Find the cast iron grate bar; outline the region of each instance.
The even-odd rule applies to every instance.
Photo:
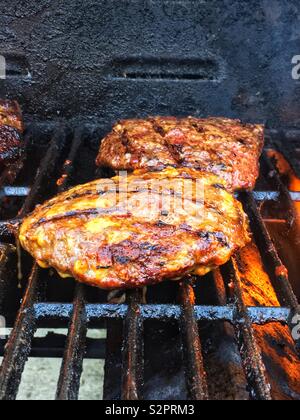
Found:
[[[82,372],[83,361],[85,350],[85,343],[87,331],[87,321],[85,303],[85,289],[81,284],[77,284],[73,309],[70,315],[70,323],[68,331],[68,335],[63,358],[57,389],[56,398],[58,400],[77,400],[78,398],[80,385],[80,380]]]
[[[207,400],[209,399],[207,383],[202,354],[202,348],[200,340],[198,326],[194,311],[195,299],[194,290],[190,282],[190,279],[186,279],[180,286],[182,305],[182,314],[180,318],[180,322],[183,345],[184,357],[186,368],[186,377],[188,393],[191,400]]]
[[[236,318],[239,322],[234,323],[239,348],[245,373],[250,389],[250,398],[257,400],[272,400],[271,391],[271,387],[266,376],[266,370],[262,358],[261,351],[256,341],[254,332],[251,320],[249,316],[244,302],[243,293],[241,286],[241,280],[235,260],[233,258],[230,263],[228,263],[226,267],[223,267],[224,271],[229,271],[226,274],[226,280],[231,279],[234,286],[234,296],[236,312]]]
[[[78,399],[85,347],[85,343],[87,331],[87,320],[85,306],[85,286],[81,284],[77,284],[75,293],[73,309],[68,330],[67,340],[58,382],[56,397],[57,400],[76,400]],[[74,169],[74,163],[76,156],[83,141],[83,134],[81,129],[77,129],[75,132],[69,156],[65,163],[62,176],[59,182],[58,193],[64,192],[69,187],[69,180]]]
[[[269,273],[276,292],[277,291],[279,300],[281,305],[290,307],[293,311],[297,312],[299,309],[298,301],[294,293],[288,277],[288,273],[279,257],[265,224],[260,214],[254,199],[252,193],[242,193],[241,197],[245,210],[250,218],[251,230],[254,233],[255,241],[258,247],[264,263]],[[273,267],[270,272],[269,267]]]
[[[296,314],[300,316],[300,308],[298,300],[295,295],[288,277],[288,273],[281,260],[264,222],[257,207],[253,193],[242,193],[241,197],[245,210],[250,218],[251,229],[254,234],[255,240],[260,252],[263,261],[278,297],[279,301],[282,306],[288,306],[291,310],[290,318],[287,320],[290,327],[290,321]],[[292,227],[296,216],[295,209],[288,190],[282,181],[277,170],[268,156],[264,153],[264,161],[270,171],[270,176],[275,180],[282,199],[289,207],[287,222]],[[296,344],[298,352],[300,348],[299,340]]]
[[[36,175],[33,186],[18,216],[21,219],[34,209],[36,205],[41,197],[41,193],[47,182],[53,173],[55,167],[60,156],[65,142],[66,136],[66,127],[61,127],[54,133],[53,138],[45,156],[41,163]]]
[[[0,400],[11,400],[16,399],[24,367],[31,350],[31,344],[36,328],[36,319],[34,311],[34,305],[38,299],[38,286],[40,274],[40,270],[36,263],[34,263],[28,283],[23,301],[20,308],[15,325],[8,341],[0,372]],[[41,163],[40,168],[36,176],[33,187],[22,208],[19,213],[19,217],[23,218],[28,212],[32,211],[34,207],[37,203],[44,185],[51,175],[61,153],[65,138],[65,132],[58,131],[54,135],[49,148],[44,158]]]
[[[122,400],[138,400],[142,399],[143,389],[143,321],[141,315],[141,309],[140,305],[141,299],[141,290],[132,290],[134,291],[127,292],[128,308],[124,323],[123,342],[123,349],[122,353],[123,357],[122,370]]]
[[[88,322],[95,323],[100,320],[124,320],[128,312],[128,304],[98,304],[86,304],[86,311]],[[229,305],[217,306],[196,305],[194,309],[196,321],[227,321],[233,323],[239,323],[240,321],[236,316],[236,311],[234,305],[228,304]],[[291,315],[291,309],[280,307],[247,307],[247,311],[252,324],[263,325],[274,322],[287,323]],[[158,304],[144,304],[140,306],[141,316],[143,320],[159,320],[165,322],[172,320],[179,321],[182,314],[182,308],[180,305]],[[36,317],[38,322],[42,322],[51,319],[61,320],[63,322],[68,321],[72,315],[74,304],[38,303],[34,305]]]
[[[267,155],[266,153],[263,153],[262,158],[265,165],[269,172],[269,175],[275,183],[278,191],[284,203],[288,205],[287,223],[291,226],[293,225],[295,218],[295,213],[294,209],[293,202],[290,192],[281,180],[277,170],[273,164],[271,160]]]
[[[31,348],[30,344],[36,329],[36,320],[34,310],[34,304],[37,300],[39,276],[40,270],[36,263],[35,263],[31,273],[25,295],[12,332],[6,346],[2,365],[0,371],[0,400],[16,400],[18,389],[21,381],[21,377],[27,360],[30,354]]]

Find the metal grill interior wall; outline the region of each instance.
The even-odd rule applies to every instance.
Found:
[[[115,121],[121,118],[171,114],[204,116],[215,115],[241,118],[246,121],[265,122],[271,127],[280,126],[300,126],[299,111],[300,83],[292,78],[292,58],[299,53],[299,22],[300,6],[297,0],[272,0],[266,1],[252,0],[247,2],[211,0],[196,1],[160,0],[142,1],[120,0],[86,0],[83,8],[81,0],[55,1],[46,0],[26,2],[12,0],[6,3],[0,18],[0,52],[7,60],[7,79],[0,84],[0,96],[14,97],[19,100],[28,118],[41,121],[61,117],[75,121],[79,119],[100,123],[107,131]]]

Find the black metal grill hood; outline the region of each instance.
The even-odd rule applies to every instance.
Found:
[[[300,126],[299,106],[300,102],[300,82],[292,78],[292,58],[299,53],[299,25],[300,5],[298,0],[252,0],[248,1],[218,0],[120,0],[65,0],[36,0],[29,2],[17,0],[11,0],[3,5],[0,20],[0,53],[5,57],[7,64],[7,79],[0,82],[0,95],[18,98],[28,118],[40,120],[62,118],[102,122],[106,129],[118,118],[155,114],[194,115],[198,116],[219,115],[241,118],[248,121],[267,122],[270,127],[283,126]]]

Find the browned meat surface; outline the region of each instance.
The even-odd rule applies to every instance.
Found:
[[[177,280],[190,273],[202,275],[227,262],[236,250],[246,245],[249,241],[248,221],[240,203],[226,190],[222,179],[212,174],[204,173],[187,168],[169,168],[159,172],[146,173],[141,170],[127,177],[116,177],[110,180],[98,180],[72,189],[58,196],[36,209],[23,223],[20,230],[20,240],[23,247],[32,254],[42,267],[54,267],[63,277],[74,276],[78,281],[106,289],[138,287],[167,280]]]
[[[23,152],[23,144],[22,140],[23,128],[22,116],[20,108],[17,102],[5,100],[6,101],[0,100],[0,168],[3,164],[12,162],[18,160],[21,156]]]
[[[160,169],[166,166],[189,167],[211,172],[223,178],[229,190],[250,190],[254,188],[259,172],[259,158],[262,151],[264,140],[264,133],[263,126],[247,124],[243,124],[238,120],[233,120],[222,118],[197,119],[192,117],[180,119],[173,117],[157,117],[144,120],[124,120],[117,124],[112,131],[102,142],[97,160],[99,166],[111,167],[116,170],[133,170],[137,169],[154,170]]]

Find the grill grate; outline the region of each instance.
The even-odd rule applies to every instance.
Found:
[[[272,180],[276,189],[272,192],[241,193],[240,198],[250,218],[252,230],[262,258],[282,307],[249,307],[245,304],[238,265],[239,254],[229,263],[214,273],[214,280],[221,304],[214,306],[196,304],[197,297],[190,278],[179,284],[180,304],[144,304],[140,291],[127,292],[126,304],[88,303],[89,288],[79,284],[75,287],[74,303],[55,303],[44,301],[43,292],[46,286],[44,272],[34,262],[26,289],[13,329],[6,346],[0,374],[0,400],[15,399],[27,358],[32,354],[32,345],[36,329],[46,321],[69,322],[69,328],[58,383],[56,396],[57,400],[70,400],[78,398],[82,368],[86,350],[86,336],[89,326],[106,321],[108,332],[107,347],[109,352],[111,339],[110,334],[123,334],[122,359],[121,397],[126,400],[137,400],[143,398],[144,358],[144,323],[149,320],[169,322],[176,321],[180,327],[185,371],[187,394],[190,399],[197,400],[209,399],[208,386],[202,347],[198,327],[198,321],[230,322],[234,327],[242,362],[249,387],[250,399],[272,400],[271,388],[253,326],[277,322],[287,324],[296,313],[300,313],[297,299],[294,294],[287,275],[281,270],[282,264],[256,204],[256,198],[260,201],[269,197],[279,196],[288,206],[286,219],[290,226],[295,219],[292,199],[290,193],[281,180],[269,158],[263,155],[263,164],[268,173],[272,173]],[[81,158],[80,149],[87,136],[86,131],[81,129],[74,131],[68,153],[69,128],[64,126],[55,131],[49,147],[41,163],[33,184],[17,217],[22,218],[49,195],[48,186],[56,177],[59,181],[56,192],[62,192],[72,184],[76,163]],[[12,247],[7,241],[11,243],[11,227],[14,221],[2,222],[0,232],[3,243],[0,264],[0,285],[1,307],[6,298],[5,270],[11,257]],[[5,193],[5,183],[8,179],[15,181],[23,165],[18,165],[11,177],[2,178],[0,186]],[[228,304],[225,291],[233,284],[233,300]],[[27,144],[38,134],[33,126],[27,133]],[[28,189],[15,188],[15,196],[27,195]],[[106,376],[109,374],[109,359],[111,355],[107,354]],[[56,171],[63,160],[62,170]],[[49,190],[51,194],[55,193],[53,186]],[[120,329],[119,321],[123,321],[123,328]],[[110,383],[106,377],[106,389]]]

